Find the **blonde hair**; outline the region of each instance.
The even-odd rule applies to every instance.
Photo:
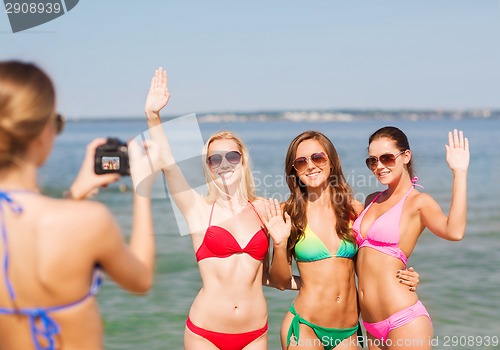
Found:
[[[208,187],[208,191],[206,197],[207,202],[214,203],[221,189],[215,184],[213,177],[211,175],[211,170],[207,162],[208,150],[212,142],[219,140],[233,140],[238,146],[238,150],[242,155],[241,165],[243,169],[238,191],[242,196],[250,201],[256,200],[254,179],[251,170],[250,160],[248,151],[243,142],[238,136],[231,132],[227,131],[222,131],[212,135],[206,143],[203,149],[202,164],[205,177]]]
[[[55,89],[49,77],[39,68],[32,64],[15,61],[0,62],[0,170],[19,164],[31,141],[40,135],[47,123],[55,115]]]

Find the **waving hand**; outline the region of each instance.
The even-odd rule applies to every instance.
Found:
[[[269,199],[265,204],[265,211],[263,214],[263,220],[266,227],[273,240],[275,245],[279,245],[283,244],[286,246],[289,235],[290,237],[291,227],[291,219],[289,215],[285,212],[283,217],[282,209],[277,199]]]
[[[145,109],[146,114],[148,119],[158,114],[161,109],[166,106],[169,100],[170,95],[168,89],[168,83],[167,72],[161,67],[156,70],[154,75],[152,79],[150,89],[146,100]]]
[[[466,172],[468,168],[469,164],[470,157],[469,150],[469,143],[467,138],[464,138],[463,132],[455,129],[452,134],[451,130],[448,134],[448,145],[445,145],[446,149],[446,159],[450,168],[454,172]]]

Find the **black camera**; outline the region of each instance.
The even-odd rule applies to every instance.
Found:
[[[116,138],[108,138],[106,143],[96,148],[94,169],[96,174],[118,173],[124,176],[130,175],[130,170],[128,152],[128,147],[126,143]]]

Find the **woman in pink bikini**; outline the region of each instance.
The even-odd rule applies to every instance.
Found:
[[[248,152],[241,140],[231,132],[222,132],[212,135],[206,143],[203,152],[204,160],[203,165],[208,186],[208,194],[204,197],[190,187],[180,169],[176,164],[162,126],[159,111],[167,104],[169,97],[166,72],[160,67],[153,77],[146,103],[145,110],[151,137],[161,145],[163,160],[162,168],[170,192],[175,202],[188,224],[201,276],[203,286],[192,304],[186,324],[184,336],[184,349],[267,350],[267,308],[262,287],[267,280],[263,272],[267,270],[268,235],[255,207],[254,183],[250,168]]]
[[[447,162],[453,173],[452,199],[449,215],[445,215],[436,201],[430,196],[414,189],[417,178],[413,175],[412,155],[406,135],[396,127],[385,127],[378,130],[370,136],[366,164],[380,182],[388,187],[385,191],[371,194],[367,197],[365,209],[354,222],[353,227],[359,248],[356,266],[358,277],[358,292],[363,322],[368,334],[369,349],[429,349],[433,332],[431,320],[427,311],[416,295],[392,278],[395,272],[404,269],[408,258],[412,252],[420,235],[426,227],[437,236],[452,241],[462,240],[466,225],[466,181],[469,162],[469,150],[468,141],[461,131],[450,132],[446,153]]]
[[[352,223],[362,209],[362,204],[355,200],[350,187],[344,176],[339,156],[332,142],[322,133],[310,130],[300,134],[291,142],[286,156],[285,167],[290,194],[286,202],[280,205],[277,200],[269,200],[263,220],[273,238],[273,257],[270,273],[271,278],[278,287],[286,288],[292,279],[292,258],[296,260],[302,283],[302,287],[290,308],[283,321],[281,331],[282,349],[333,350],[350,350],[359,349],[357,335],[361,333],[358,327],[359,313],[355,277],[355,265],[357,250],[356,238],[351,229]],[[391,277],[395,281],[399,281],[410,290],[415,290],[416,283],[415,272],[401,271],[397,280],[395,271]]]

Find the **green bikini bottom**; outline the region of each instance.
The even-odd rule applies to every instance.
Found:
[[[325,350],[331,350],[339,344],[345,339],[357,332],[358,336],[362,336],[361,330],[359,323],[353,327],[349,328],[332,328],[322,327],[309,322],[300,316],[296,311],[293,304],[292,304],[289,310],[294,316],[288,331],[287,340],[287,347],[291,343],[292,336],[296,342],[299,343],[300,331],[300,323],[304,324],[311,328],[321,342]]]

